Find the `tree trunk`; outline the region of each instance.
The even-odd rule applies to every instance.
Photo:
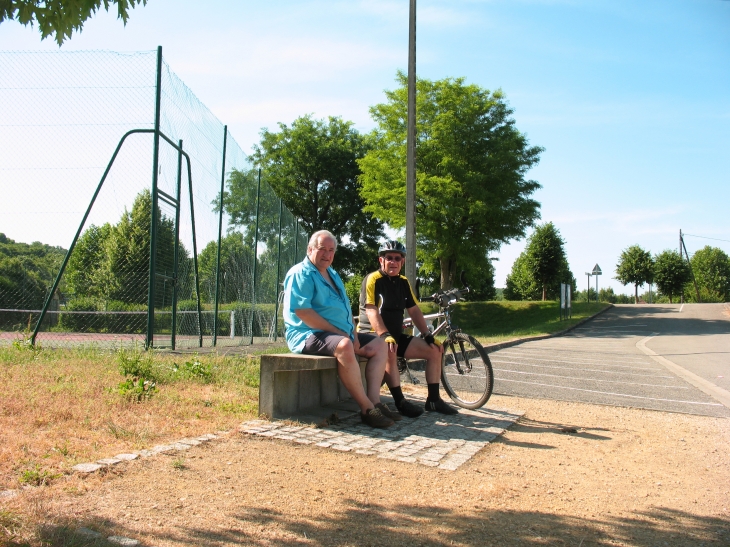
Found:
[[[455,275],[456,261],[453,259],[444,257],[439,258],[441,273],[440,288],[443,290],[447,290],[452,288]]]
[[[635,284],[635,304],[638,304],[638,284],[639,283]]]
[[[546,301],[546,286],[544,283],[542,286],[542,301]]]

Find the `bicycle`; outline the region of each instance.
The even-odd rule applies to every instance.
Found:
[[[438,292],[421,300],[436,302],[440,308],[438,313],[425,315],[427,322],[443,319],[431,332],[434,336],[445,334],[441,377],[442,385],[455,404],[465,409],[479,409],[488,401],[492,393],[494,379],[492,366],[486,351],[475,338],[461,331],[451,320],[451,307],[459,301],[464,299],[463,294],[470,292],[462,271],[461,279],[463,287]],[[421,383],[413,375],[406,360],[401,358],[398,363],[399,372],[408,374],[412,383]],[[412,321],[408,317],[404,321],[404,328],[412,328]]]

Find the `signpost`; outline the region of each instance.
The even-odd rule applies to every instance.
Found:
[[[602,275],[602,273],[601,269],[597,263],[596,263],[591,273],[594,276],[596,276],[596,299],[597,303],[599,301],[598,294],[598,276]]]
[[[560,320],[567,319],[572,317],[571,296],[571,285],[569,284],[561,283],[560,288]]]

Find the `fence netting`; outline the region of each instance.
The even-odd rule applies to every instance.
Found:
[[[0,344],[33,338],[45,347],[84,344],[123,346],[133,344],[186,348],[250,344],[283,336],[279,299],[284,273],[304,256],[308,236],[236,142],[229,131],[172,71],[156,51],[126,54],[96,51],[88,52],[0,52],[0,180]],[[159,79],[159,140],[155,136]],[[38,242],[21,248],[12,242]]]

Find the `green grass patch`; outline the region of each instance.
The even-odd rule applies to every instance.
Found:
[[[572,319],[560,320],[558,301],[535,302],[517,301],[495,301],[493,302],[462,302],[452,308],[452,321],[466,333],[476,337],[484,344],[500,342],[516,338],[554,333],[563,330],[608,307],[606,303],[584,302],[572,303]],[[434,313],[438,309],[432,304],[422,304],[423,313]]]

